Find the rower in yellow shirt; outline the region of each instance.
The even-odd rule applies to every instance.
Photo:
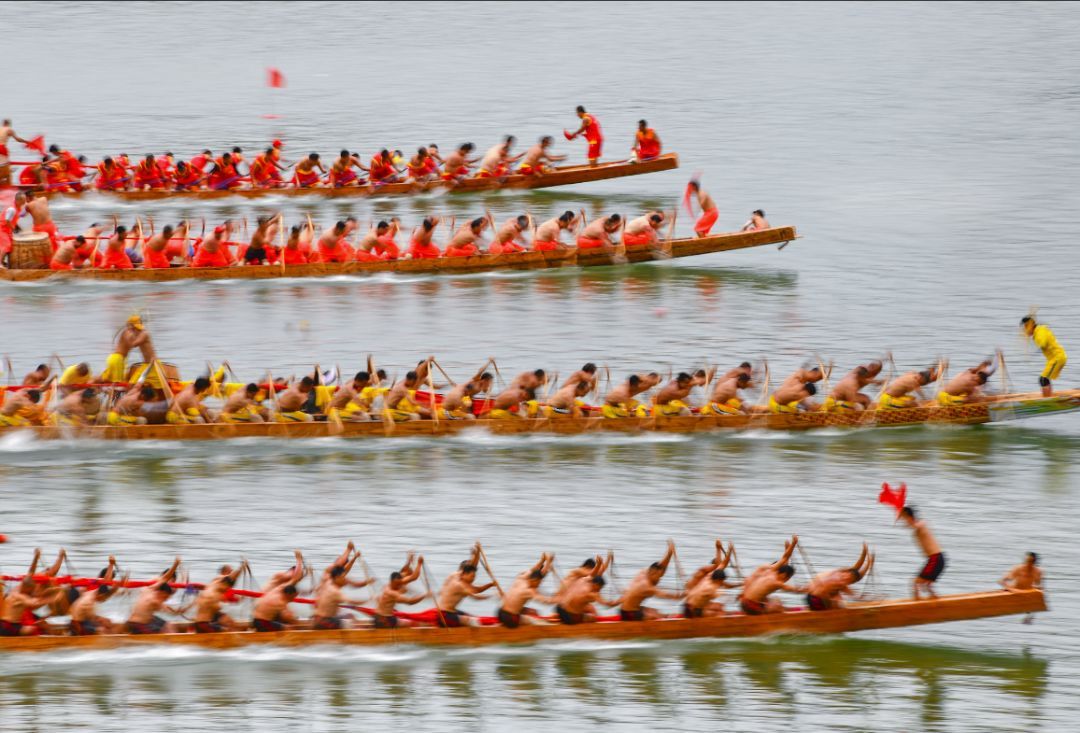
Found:
[[[1067,361],[1067,355],[1048,326],[1037,323],[1033,317],[1025,316],[1021,321],[1021,325],[1026,335],[1032,338],[1035,344],[1039,347],[1046,359],[1046,365],[1039,378],[1039,383],[1044,397],[1052,396],[1052,381],[1058,378]]]

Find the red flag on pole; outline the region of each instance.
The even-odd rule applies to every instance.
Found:
[[[285,77],[279,69],[273,68],[272,67],[267,69],[268,74],[267,81],[268,86],[272,88],[283,88],[286,86],[285,81]]]
[[[906,484],[902,483],[898,490],[893,490],[888,483],[883,483],[881,491],[878,498],[879,503],[895,507],[898,516],[906,504],[907,489]]]
[[[25,147],[38,152],[42,155],[46,155],[46,148],[44,138],[41,134],[29,140],[25,143]]]

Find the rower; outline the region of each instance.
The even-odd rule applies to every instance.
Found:
[[[243,253],[243,264],[249,265],[274,264],[277,260],[279,253],[272,243],[278,227],[280,216],[268,217],[263,216],[258,218],[249,242]]]
[[[222,423],[260,423],[265,422],[268,416],[268,410],[262,406],[259,397],[261,390],[257,383],[248,383],[241,389],[237,389],[226,399],[219,417]]]
[[[411,552],[402,570],[391,573],[388,583],[377,596],[376,609],[373,615],[374,628],[385,629],[413,625],[410,621],[400,619],[395,612],[397,604],[414,605],[429,597],[430,593],[424,593],[412,596],[407,595],[407,586],[420,577],[425,559],[421,556],[416,560],[415,568],[412,566],[413,556]]]
[[[136,167],[134,175],[134,182],[133,186],[134,190],[145,190],[164,189],[165,185],[165,180],[162,172],[155,158],[152,154],[148,154],[144,158]]]
[[[660,382],[660,375],[654,372],[645,375],[632,374],[625,383],[614,388],[606,395],[601,410],[603,418],[647,417],[649,412],[648,408],[637,401],[634,397],[652,388]]]
[[[657,230],[662,226],[666,219],[662,211],[651,211],[644,215],[630,220],[627,224],[622,236],[622,243],[626,246],[652,246],[658,243]]]
[[[864,542],[860,555],[855,564],[849,567],[819,573],[812,578],[807,587],[806,603],[811,611],[823,611],[843,607],[842,597],[855,595],[850,586],[860,581],[873,563],[874,559]]]
[[[29,141],[18,136],[14,130],[10,119],[3,119],[0,123],[0,186],[6,186],[10,185],[10,152],[8,146],[8,140],[13,139],[22,144],[27,145]]]
[[[780,559],[772,564],[759,567],[745,579],[739,600],[742,611],[748,615],[759,615],[784,611],[782,603],[777,599],[769,597],[776,591],[802,594],[807,592],[805,588],[788,584],[795,572],[793,567],[789,564],[790,557],[797,545],[798,537],[794,535],[790,542],[785,542],[785,550]]]
[[[296,163],[294,171],[293,182],[294,186],[298,188],[309,188],[321,186],[320,175],[325,176],[326,172],[319,160],[319,154],[314,152]]]
[[[877,378],[882,369],[882,362],[875,360],[866,365],[858,366],[838,381],[833,389],[823,402],[822,411],[827,412],[846,412],[869,408],[872,402],[870,397],[862,393],[862,389],[870,385],[881,383]]]
[[[227,220],[222,224],[215,227],[209,236],[205,237],[198,247],[191,266],[197,268],[214,267],[227,267],[233,262],[229,251],[230,239],[235,226],[231,220]]]
[[[174,228],[170,225],[165,225],[160,232],[153,235],[144,242],[143,249],[143,269],[166,269],[170,267],[170,258],[168,252],[170,241],[174,233]]]
[[[39,386],[43,385],[49,380],[52,375],[51,368],[46,364],[40,364],[33,370],[25,375],[21,384],[24,385]]]
[[[297,624],[298,620],[288,607],[291,602],[295,600],[299,592],[296,585],[289,583],[275,588],[265,593],[255,601],[252,613],[252,629],[256,632],[274,632],[283,631]]]
[[[962,371],[950,379],[936,397],[939,404],[943,407],[982,402],[987,399],[982,390],[989,378],[996,370],[996,365],[992,366],[994,359],[985,360],[976,366]]]
[[[470,380],[452,387],[444,396],[442,403],[437,409],[439,418],[448,420],[463,419],[475,419],[472,409],[472,398],[478,394],[489,392],[493,383],[493,376],[490,372],[482,371],[474,375]]]
[[[691,195],[695,196],[702,214],[694,226],[695,235],[700,238],[708,236],[712,228],[717,222],[719,211],[711,196],[702,188],[699,180],[695,178],[688,183],[685,200],[687,208],[692,212],[690,201]]]
[[[50,261],[49,268],[54,271],[69,271],[80,265],[80,252],[87,248],[87,243],[84,235],[79,235],[73,238],[65,238],[54,253]]]
[[[443,162],[443,169],[440,177],[444,182],[455,183],[468,176],[470,168],[480,159],[468,157],[476,147],[471,143],[464,143],[455,151],[446,156]]]
[[[289,385],[287,389],[277,396],[277,410],[274,414],[274,421],[279,423],[312,422],[314,417],[303,409],[315,387],[314,380],[309,376],[304,376],[300,381]]]
[[[283,264],[288,265],[300,265],[308,263],[312,254],[311,243],[314,236],[314,227],[309,221],[301,225],[292,226],[283,254]]]
[[[354,256],[356,260],[363,262],[374,262],[382,259],[375,253],[380,244],[380,238],[387,234],[390,230],[390,223],[384,220],[380,220],[372,227],[368,231],[358,242]]]
[[[539,411],[539,405],[536,399],[536,393],[539,388],[547,384],[547,375],[543,369],[538,369],[532,372],[524,372],[517,375],[503,391],[497,395],[493,403],[492,408],[487,417],[495,419],[508,419],[522,416],[523,411],[528,417],[536,417]],[[524,402],[524,410],[520,409]]]
[[[532,600],[551,605],[556,604],[556,599],[543,596],[538,593],[539,588],[547,574],[551,569],[553,557],[545,553],[533,567],[519,574],[505,593],[496,614],[499,623],[506,628],[518,628],[523,622],[529,624],[540,622],[535,611],[525,605]]]
[[[305,571],[305,563],[300,549],[294,549],[294,565],[285,570],[274,573],[270,577],[260,590],[264,594],[286,585],[296,585],[304,577]]]
[[[239,630],[243,627],[220,609],[222,605],[244,571],[249,569],[248,561],[244,560],[235,570],[224,566],[229,570],[217,576],[201,590],[195,600],[196,611],[192,630],[196,633],[213,633]]]
[[[662,617],[661,612],[643,605],[644,601],[652,597],[676,600],[683,598],[685,593],[673,593],[661,590],[657,587],[662,579],[675,552],[674,543],[669,539],[666,553],[660,561],[652,563],[649,567],[639,572],[627,587],[620,598],[613,603],[621,606],[620,617],[621,621],[639,621],[656,619]]]
[[[156,401],[156,390],[150,385],[144,384],[132,388],[122,397],[118,400],[107,415],[107,424],[113,426],[145,425],[148,419],[141,414],[144,403]]]
[[[597,603],[607,606],[612,606],[616,604],[604,600],[601,596],[601,590],[606,582],[602,575],[597,574],[580,578],[571,583],[559,596],[559,602],[555,607],[555,611],[561,623],[571,625],[594,622],[598,614],[595,607]]]
[[[423,183],[430,181],[433,177],[433,173],[431,169],[431,163],[435,161],[429,154],[428,150],[424,147],[420,147],[415,155],[408,160],[407,165],[408,176],[416,182]]]
[[[394,166],[393,157],[388,149],[383,149],[376,154],[371,159],[368,170],[370,183],[373,187],[398,182],[399,178],[398,174]]]
[[[72,393],[60,400],[53,412],[50,420],[51,424],[58,426],[79,427],[95,424],[101,408],[101,403],[97,391],[92,388],[87,388]]]
[[[340,219],[330,228],[324,230],[317,241],[318,255],[318,261],[325,263],[343,263],[353,259],[354,255],[353,249],[346,241],[346,222]]]
[[[408,372],[403,380],[393,385],[389,391],[384,397],[382,415],[385,422],[405,422],[422,419],[429,419],[433,416],[430,407],[418,404],[415,395],[416,391],[427,379],[433,356],[419,363],[416,369]]]
[[[1057,379],[1067,362],[1067,354],[1056,338],[1053,332],[1047,325],[1037,323],[1033,316],[1025,316],[1021,321],[1021,325],[1025,334],[1039,347],[1046,359],[1046,365],[1039,378],[1039,383],[1043,397],[1049,397],[1053,394],[1052,381]]]
[[[362,182],[355,172],[354,167],[366,171],[368,170],[360,161],[356,154],[350,152],[346,149],[342,149],[338,159],[331,165],[327,180],[333,188],[358,187]]]
[[[797,414],[801,409],[808,410],[814,409],[815,405],[810,400],[817,392],[816,383],[824,378],[823,370],[818,366],[808,368],[799,368],[790,376],[770,395],[768,409],[772,414]]]
[[[510,152],[516,140],[515,136],[507,135],[501,143],[492,147],[482,156],[479,168],[475,176],[477,178],[503,178],[509,174],[510,166],[522,158],[523,154],[511,157]]]
[[[413,230],[410,242],[409,255],[410,259],[429,259],[440,258],[442,254],[438,246],[433,243],[434,232],[440,221],[440,217],[426,217],[422,222],[421,226]]]
[[[562,231],[570,228],[578,217],[571,211],[566,211],[558,217],[544,222],[537,228],[533,238],[532,247],[533,251],[549,251],[564,250],[568,248],[561,240]]]
[[[566,387],[582,381],[587,381],[591,391],[596,388],[598,379],[597,372],[597,368],[596,363],[588,362],[578,370],[574,372],[563,382],[562,387]]]
[[[211,382],[209,378],[201,376],[175,394],[166,414],[166,421],[170,424],[175,425],[211,423],[213,420],[209,411],[202,403],[202,399],[211,388]]]
[[[348,580],[348,575],[360,554],[357,550],[346,551],[343,562],[341,558],[325,570],[321,581],[316,591],[314,613],[312,617],[312,628],[322,630],[344,629],[350,617],[346,615],[339,615],[339,609],[342,604],[355,604],[356,602],[345,599],[342,590],[347,585],[354,587],[364,587],[374,582],[372,578],[357,582]]]
[[[920,600],[920,590],[925,591],[932,599],[937,597],[933,590],[933,586],[946,567],[946,559],[939,544],[924,520],[918,519],[915,509],[910,506],[905,506],[900,513],[900,517],[913,531],[916,542],[927,558],[926,563],[914,581],[913,586],[913,599]]]
[[[283,184],[279,176],[275,179],[275,174],[280,166],[277,165],[274,155],[275,149],[270,147],[254,157],[249,167],[252,188],[280,188]]]
[[[742,227],[741,231],[746,232],[758,231],[771,228],[771,226],[765,216],[765,212],[761,209],[757,209],[752,212],[750,220]]]
[[[473,549],[469,559],[461,563],[458,570],[452,573],[443,584],[437,597],[436,606],[438,613],[437,620],[440,627],[453,628],[471,624],[466,613],[458,610],[458,606],[466,597],[481,600],[488,598],[484,592],[496,586],[494,581],[479,586],[475,584],[480,552],[478,543]]]
[[[452,237],[446,248],[444,256],[449,257],[466,257],[481,254],[477,244],[483,231],[488,225],[488,220],[483,217],[478,217],[460,227]]]
[[[30,214],[33,223],[32,230],[34,232],[47,234],[51,245],[52,251],[56,251],[60,243],[60,236],[55,223],[52,219],[47,197],[35,191],[25,191],[25,210]]]
[[[731,589],[739,587],[741,583],[728,581],[726,571],[733,553],[733,549],[724,554],[721,543],[717,540],[717,553],[712,564],[701,569],[687,582],[683,611],[684,619],[722,616],[725,612],[723,602],[717,600],[724,589]]]
[[[603,248],[609,248],[614,246],[610,236],[621,229],[622,221],[620,214],[612,214],[595,220],[586,226],[577,238],[577,246],[579,250]]]
[[[725,554],[722,541],[718,538],[715,542],[715,554],[708,564],[701,567],[697,570],[686,580],[685,589],[689,591],[713,572],[722,566],[726,568],[725,558]],[[732,546],[728,554],[732,553],[734,548]],[[728,562],[730,562],[730,557],[728,557]]]
[[[549,150],[553,143],[553,137],[545,135],[539,139],[538,143],[527,150],[522,159],[516,173],[520,175],[529,175],[540,176],[550,171],[546,163],[553,163],[565,160],[567,156],[550,154]]]
[[[83,636],[113,633],[114,624],[108,617],[97,615],[97,605],[106,601],[114,595],[121,587],[113,585],[117,565],[114,557],[110,555],[107,566],[100,576],[100,581],[96,588],[90,588],[83,592],[71,603],[68,612],[70,619],[69,631],[72,636]]]
[[[571,134],[563,131],[569,141],[583,134],[588,144],[587,155],[590,166],[597,166],[602,153],[603,136],[599,121],[592,115],[587,113],[584,106],[579,105],[576,109],[577,116],[581,122],[579,129]]]
[[[940,372],[939,367],[932,367],[925,370],[908,372],[895,379],[886,386],[879,400],[879,409],[900,409],[913,407],[917,406],[915,394],[922,399],[921,388],[930,384],[938,379]]]
[[[1034,552],[1027,552],[1023,563],[1016,566],[1003,576],[1000,583],[1006,590],[1018,590],[1043,589],[1042,572],[1038,565],[1038,555]]]
[[[708,376],[705,370],[697,370],[693,375],[683,372],[679,373],[676,378],[663,387],[653,396],[651,412],[652,416],[687,416],[693,414],[690,405],[685,401],[696,386],[702,386],[708,383]]]
[[[197,171],[201,174],[205,171],[207,165],[213,161],[213,153],[208,149],[204,149],[201,153],[195,156],[190,160],[188,165],[193,169]]]
[[[179,191],[192,191],[200,188],[204,178],[202,171],[191,164],[184,161],[178,161],[174,177],[174,190]]]
[[[364,403],[361,398],[362,391],[372,383],[369,373],[365,371],[359,371],[350,382],[341,384],[331,398],[325,409],[328,420],[332,421],[363,422],[373,419],[369,413],[370,405]]]
[[[175,591],[170,584],[174,580],[181,561],[180,557],[176,557],[170,567],[163,573],[152,581],[139,593],[126,624],[127,632],[131,634],[145,634],[170,633],[174,631],[173,626],[156,614],[163,609],[176,615],[183,615],[180,609],[165,604]]]
[[[63,592],[61,588],[54,588],[41,595],[36,595],[38,589],[31,573],[27,573],[14,590],[8,592],[0,604],[0,637],[15,637],[41,634],[41,629],[35,624],[24,624],[24,622],[33,611],[50,603],[54,597]]]
[[[61,374],[58,384],[58,389],[61,396],[65,396],[78,389],[83,385],[90,384],[93,380],[89,364],[82,362],[67,367]]]
[[[750,389],[753,385],[750,374],[741,371],[735,375],[717,380],[709,400],[700,410],[701,415],[741,415],[747,412],[742,400],[739,395],[740,390]]]
[[[243,187],[243,179],[238,170],[238,161],[234,158],[232,153],[226,153],[220,157],[213,160],[212,166],[207,176],[207,185],[212,190],[229,190]]]
[[[606,559],[600,555],[588,558],[579,566],[571,569],[561,579],[560,585],[555,595],[557,599],[562,597],[577,581],[586,578],[601,576],[605,573],[613,559],[613,555],[609,553]]]
[[[548,418],[582,418],[585,404],[583,400],[594,388],[590,379],[580,378],[576,381],[569,382],[554,393],[543,409],[543,417]]]
[[[388,222],[380,221],[381,231],[377,231],[375,241],[371,248],[370,254],[382,261],[388,261],[397,260],[400,255],[400,250],[394,238],[400,228],[400,219],[394,217]]]
[[[526,251],[527,247],[516,241],[530,225],[530,218],[526,215],[519,215],[508,220],[496,231],[488,248],[488,254],[495,255],[517,253]]]
[[[3,402],[0,408],[0,426],[19,427],[43,424],[43,418],[44,409],[41,403],[41,392],[36,389],[25,389],[23,390],[7,391],[3,396]]]
[[[661,141],[653,128],[649,127],[647,121],[643,119],[638,121],[638,128],[635,134],[634,144],[631,149],[634,162],[641,162],[658,158],[661,152]]]

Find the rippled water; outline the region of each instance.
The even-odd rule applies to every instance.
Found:
[[[484,147],[509,130],[524,140],[569,126],[578,102],[597,111],[616,157],[642,115],[683,159],[682,171],[542,192],[325,203],[302,201],[119,204],[101,197],[53,204],[65,232],[109,216],[248,218],[277,209],[318,219],[446,214],[636,210],[675,203],[688,174],[701,170],[730,230],[758,206],[806,236],[781,252],[767,248],[645,266],[550,273],[167,284],[43,283],[0,286],[0,346],[21,373],[52,354],[102,364],[115,329],[133,309],[146,312],[161,355],[190,375],[225,357],[243,375],[302,373],[315,362],[355,370],[370,352],[392,373],[433,352],[456,377],[496,355],[503,374],[539,366],[566,374],[588,359],[610,365],[615,380],[633,369],[679,369],[767,356],[776,375],[819,353],[844,368],[891,348],[901,369],[948,355],[956,368],[1004,347],[1015,389],[1033,389],[1042,360],[1017,337],[1016,321],[1034,305],[1073,351],[1080,342],[1076,265],[1080,13],[1071,5],[515,4],[147,4],[116,6],[53,3],[6,7],[6,55],[34,62],[32,77],[4,74],[0,90],[21,134],[38,134],[88,154],[258,146],[280,135],[291,152],[474,141]],[[943,592],[986,589],[1029,548],[1043,553],[1052,609],[1028,627],[1011,618],[816,639],[565,645],[477,650],[266,648],[220,653],[165,649],[0,657],[0,724],[4,729],[263,730],[282,719],[298,730],[590,729],[649,730],[1066,730],[1074,726],[1080,669],[1075,531],[1080,483],[1075,461],[1080,433],[1074,416],[987,428],[694,436],[495,437],[479,431],[450,439],[245,441],[221,445],[40,443],[17,436],[0,439],[0,561],[5,573],[25,564],[34,546],[70,548],[77,571],[91,573],[111,551],[137,575],[148,575],[181,552],[197,580],[243,553],[261,578],[289,563],[295,546],[323,565],[353,537],[382,576],[412,547],[427,553],[436,575],[448,573],[477,538],[504,580],[551,548],[565,567],[611,547],[622,584],[673,536],[688,569],[708,558],[716,535],[736,540],[744,565],[772,559],[786,534],[800,533],[815,569],[849,563],[864,538],[878,548],[877,592],[902,595],[921,560],[908,534],[874,501],[879,482],[904,480],[950,556]],[[107,33],[154,41],[105,54],[96,40]],[[275,96],[261,86],[265,65],[281,66],[290,86]],[[42,37],[80,57],[42,53]]]

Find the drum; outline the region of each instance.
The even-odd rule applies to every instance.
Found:
[[[170,383],[181,381],[179,369],[176,365],[163,362],[158,362],[161,372]],[[129,369],[127,379],[128,383],[133,383],[139,380],[148,365],[144,363],[134,363]],[[145,377],[145,383],[161,391],[162,387],[158,374],[158,370],[156,369]]]
[[[47,269],[52,258],[52,249],[48,234],[36,232],[20,232],[13,235],[12,250],[10,256],[10,269]]]

